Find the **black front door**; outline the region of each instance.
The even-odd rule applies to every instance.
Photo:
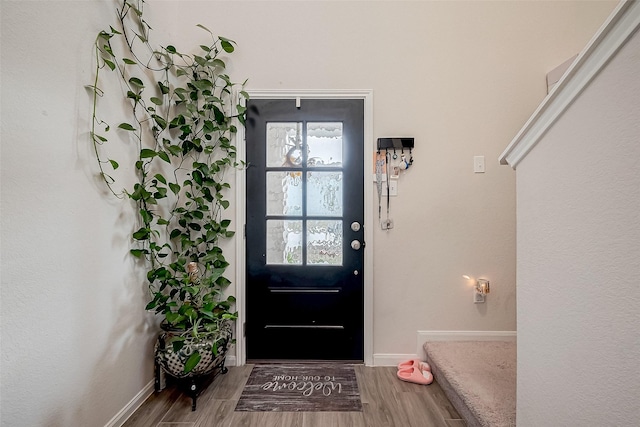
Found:
[[[249,100],[246,133],[247,140],[246,311],[246,333],[247,359],[363,360],[363,222],[364,218],[363,187],[364,101],[360,99],[303,99],[297,109],[295,100],[258,100]]]

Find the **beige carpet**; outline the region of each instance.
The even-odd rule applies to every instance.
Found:
[[[455,341],[437,342],[425,342],[423,347],[427,356],[427,362],[431,365],[434,376],[469,427],[504,427],[516,425],[516,343],[501,341]]]

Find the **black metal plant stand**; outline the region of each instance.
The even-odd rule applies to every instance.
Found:
[[[169,375],[189,396],[192,400],[192,411],[195,411],[197,406],[197,399],[200,394],[204,390],[221,374],[225,374],[228,372],[228,368],[224,364],[224,358],[221,363],[215,367],[213,372],[209,374],[198,374],[183,378],[178,378],[173,376],[165,371],[157,360],[155,363],[155,391],[158,393],[166,388],[166,375]]]
[[[171,332],[164,332],[159,335],[155,348],[154,366],[155,374],[154,384],[156,393],[166,389],[167,375],[176,381],[181,388],[186,388],[186,393],[192,398],[192,411],[196,411],[197,397],[219,374],[226,374],[229,369],[225,366],[227,347],[231,341],[232,331],[230,324],[225,323],[221,329],[221,338],[217,343],[217,354],[213,354],[210,344],[204,343],[196,343],[192,346],[203,346],[198,350],[202,356],[201,360],[195,368],[189,373],[184,373],[184,363],[186,359],[185,354],[175,353],[168,342]],[[203,350],[208,347],[208,351]]]

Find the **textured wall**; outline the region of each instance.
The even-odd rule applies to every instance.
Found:
[[[517,168],[518,206],[518,426],[601,426],[608,425],[625,426],[636,425],[640,419],[640,368],[640,343],[638,307],[640,303],[640,192],[640,34],[636,33]]]
[[[514,330],[516,326],[515,279],[515,173],[497,164],[498,155],[545,94],[545,73],[582,49],[616,2],[488,2],[374,1],[370,2],[182,1],[147,1],[148,16],[158,42],[173,42],[180,50],[201,42],[204,33],[195,27],[198,22],[238,42],[239,48],[232,62],[233,75],[250,78],[249,89],[374,89],[374,137],[405,135],[416,137],[415,165],[399,182],[399,196],[392,201],[393,232],[375,232],[374,325],[374,353],[403,354],[416,352],[416,330]],[[100,192],[88,143],[89,97],[82,86],[92,81],[92,41],[99,30],[115,21],[113,1],[1,1],[2,102],[2,230],[2,426],[102,426],[151,381],[152,319],[140,312],[144,304],[144,276],[127,255],[129,234],[134,227],[129,202],[110,199]],[[472,291],[461,275],[488,276],[493,288],[485,306],[472,305]],[[473,155],[486,156],[486,174],[472,173]],[[124,144],[116,157],[123,158],[128,152]],[[231,243],[229,260],[233,263],[234,247]]]

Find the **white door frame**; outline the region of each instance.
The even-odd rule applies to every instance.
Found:
[[[375,142],[373,136],[373,90],[246,90],[252,99],[299,99],[301,103],[306,99],[364,99],[364,105],[364,212],[364,240],[366,244],[364,256],[364,361],[366,366],[373,366],[373,229],[374,221],[372,208],[373,204],[373,188],[371,177],[373,173],[373,155],[375,151]],[[246,320],[246,297],[245,293],[246,273],[246,254],[243,229],[246,223],[246,173],[244,169],[238,169],[236,176],[236,210],[237,238],[243,241],[236,241],[236,286],[235,293],[238,312],[238,319],[236,323],[236,366],[246,365],[246,338],[244,334],[244,324]],[[237,156],[238,160],[246,161],[246,143],[244,127],[239,127],[237,137]]]

